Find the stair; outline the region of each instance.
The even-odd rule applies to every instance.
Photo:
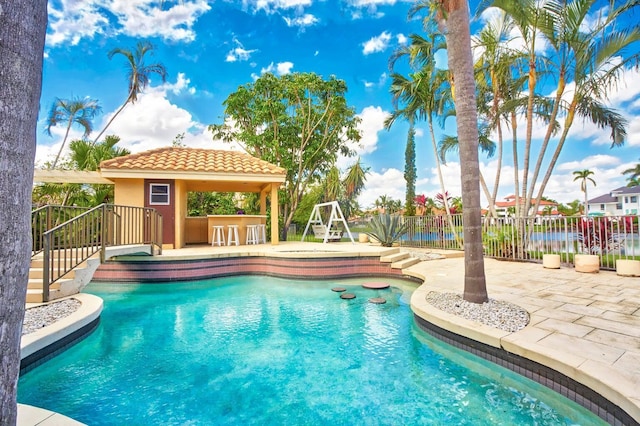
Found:
[[[31,261],[26,299],[26,303],[43,303],[43,278],[44,272],[42,255],[36,255]],[[87,263],[83,262],[74,269],[70,271],[50,286],[49,291],[49,301],[51,301],[78,292],[73,290],[78,287],[78,280],[76,280],[76,273],[83,270],[87,267]]]
[[[408,252],[402,252],[398,249],[396,249],[392,252],[387,252],[381,256],[380,261],[382,263],[391,263],[391,268],[396,269],[403,269],[416,264],[420,262],[420,259],[412,258]]]

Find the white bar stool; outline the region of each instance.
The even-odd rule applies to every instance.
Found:
[[[234,243],[237,247],[239,244],[239,236],[238,225],[228,225],[227,245],[231,245]]]
[[[246,233],[246,245],[255,244],[253,245],[258,244],[258,225],[247,225],[246,228],[247,228]]]
[[[262,243],[266,244],[266,225],[264,224],[259,224],[258,227],[258,243]]]
[[[224,226],[222,225],[215,225],[211,228],[213,228],[212,235],[212,246],[222,246],[226,245],[226,243],[224,233]]]

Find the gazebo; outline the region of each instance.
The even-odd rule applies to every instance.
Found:
[[[260,215],[252,216],[258,220],[266,220],[267,198],[270,197],[271,229],[271,244],[278,244],[278,188],[285,181],[286,171],[282,168],[244,153],[235,151],[166,147],[115,158],[101,163],[99,171],[91,172],[35,170],[34,182],[94,183],[113,184],[115,196],[114,204],[138,207],[153,207],[163,215],[163,248],[181,248],[190,242],[210,242],[212,216],[196,222],[187,217],[187,196],[189,192],[225,192],[258,193],[260,197]],[[247,216],[237,214],[237,220],[250,220]]]

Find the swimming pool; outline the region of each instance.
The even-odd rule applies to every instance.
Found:
[[[604,424],[602,420],[570,400],[516,374],[451,347],[425,334],[415,326],[408,301],[412,284],[384,278],[395,286],[387,290],[365,290],[359,285],[371,279],[332,280],[324,282],[281,279],[261,276],[242,276],[192,282],[132,285],[90,284],[85,291],[103,297],[105,305],[100,326],[83,341],[21,377],[18,390],[18,402],[50,409],[91,425],[110,424],[288,424],[292,425],[339,424],[434,424],[513,425]],[[358,296],[352,300],[342,300],[330,288],[341,285]],[[383,296],[389,301],[381,306],[366,302],[368,297]]]

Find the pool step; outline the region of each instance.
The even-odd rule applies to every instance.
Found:
[[[396,269],[403,269],[419,263],[421,260],[417,258],[412,258],[407,255],[407,258],[404,258],[398,261],[391,263],[391,268]]]
[[[408,258],[410,257],[408,253],[404,252],[396,252],[398,253],[389,254],[381,256],[380,261],[383,263],[395,263]]]

